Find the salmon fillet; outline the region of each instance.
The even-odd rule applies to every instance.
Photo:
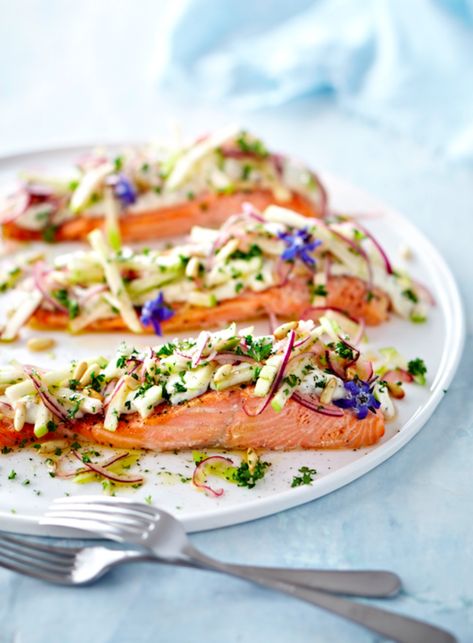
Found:
[[[159,406],[149,418],[142,419],[136,414],[122,416],[116,431],[112,432],[103,428],[102,421],[90,415],[76,421],[71,426],[76,434],[93,442],[117,448],[132,449],[140,448],[156,451],[183,450],[204,448],[241,449],[251,448],[272,450],[360,448],[374,445],[385,433],[384,415],[379,411],[370,414],[363,420],[358,420],[353,413],[346,411],[339,417],[326,416],[312,411],[290,399],[279,414],[269,406],[259,416],[249,417],[243,409],[243,403],[257,402],[249,389],[234,388],[219,392],[211,391],[178,406]],[[0,424],[0,446],[13,446],[23,439],[34,440],[32,428],[27,426],[17,434],[4,419]]]
[[[264,316],[271,313],[284,318],[299,319],[310,307],[310,291],[305,279],[296,278],[282,286],[275,286],[264,291],[246,293],[234,298],[222,301],[212,308],[206,308],[180,304],[173,307],[175,313],[173,317],[162,323],[163,331],[167,333],[178,332],[186,330],[207,328],[210,324],[217,325],[231,321],[242,321]],[[366,283],[356,277],[340,276],[330,278],[327,287],[328,292],[327,306],[342,309],[352,316],[362,318],[370,325],[378,325],[387,319],[390,305],[389,297],[378,288],[371,288],[369,292]],[[65,313],[39,308],[30,319],[30,326],[40,329],[66,329],[70,321]],[[100,319],[87,327],[87,331],[127,331],[127,326],[119,316],[107,319]],[[144,327],[144,333],[154,333],[152,327]]]
[[[127,215],[120,219],[120,228],[123,241],[139,241],[185,234],[195,225],[207,227],[219,227],[230,215],[241,212],[243,203],[250,201],[256,209],[263,210],[269,205],[273,204],[288,208],[308,217],[321,217],[325,212],[318,211],[315,204],[303,196],[294,192],[288,201],[279,201],[270,190],[256,190],[228,195],[209,193],[188,201],[168,207]],[[63,223],[56,229],[55,241],[66,241],[83,240],[94,229],[103,225],[104,220],[100,217],[78,216]],[[19,227],[14,221],[2,225],[4,237],[23,241],[38,240],[42,238],[42,232]]]

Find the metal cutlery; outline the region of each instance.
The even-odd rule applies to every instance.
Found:
[[[181,523],[166,512],[150,506],[124,499],[88,497],[73,497],[57,499],[40,523],[44,524],[82,530],[123,543],[143,547],[163,561],[170,563],[187,564],[232,575],[281,592],[300,599],[343,617],[399,643],[454,643],[456,639],[446,631],[418,620],[364,604],[351,601],[317,589],[302,587],[278,578],[264,575],[257,567],[241,567],[229,565],[211,558],[196,549],[191,543]]]
[[[114,549],[105,546],[63,547],[56,545],[49,545],[0,533],[0,566],[33,577],[65,585],[85,585],[97,580],[117,565],[129,562],[138,562],[142,561],[169,564],[169,561],[163,559],[142,549]],[[398,577],[390,572],[366,571],[340,571],[258,567],[253,567],[263,576],[306,587],[336,593],[370,597],[385,597],[392,596],[398,592],[400,585]],[[190,567],[202,567],[184,560],[170,563]],[[248,568],[241,565],[228,565],[236,571],[244,573]]]

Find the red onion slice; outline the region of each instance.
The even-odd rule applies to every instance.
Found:
[[[195,349],[195,352],[192,358],[191,365],[193,369],[200,363],[202,356],[203,352],[205,349],[210,338],[210,333],[207,331],[202,331],[199,336]]]
[[[323,405],[318,398],[308,397],[310,396],[304,396],[298,393],[294,393],[291,397],[295,402],[313,411],[323,415],[335,417],[342,417],[344,414],[342,410],[336,407]]]
[[[0,223],[5,224],[13,222],[26,212],[30,204],[31,200],[30,196],[25,188],[21,188],[19,191],[9,197],[7,201],[11,201],[11,205],[7,207],[6,211],[0,215]]]
[[[284,351],[280,367],[274,378],[269,391],[266,397],[254,413],[245,407],[245,402],[242,406],[245,413],[250,417],[254,417],[260,414],[265,410],[282,380],[287,365],[294,345],[295,337],[295,331],[291,330],[288,336],[286,347]]]
[[[363,225],[357,221],[356,222],[357,227],[370,239],[375,246],[379,253],[385,265],[386,272],[389,274],[393,273],[392,265],[386,253],[380,244],[371,232]]]
[[[415,280],[412,280],[416,290],[422,299],[434,307],[436,305],[436,301],[432,293],[428,287],[421,283]]]
[[[209,456],[197,464],[193,474],[192,481],[197,488],[201,489],[215,497],[220,497],[225,493],[223,488],[214,489],[205,483],[206,477],[206,466],[210,464],[220,464],[225,463],[229,466],[233,466],[233,461],[229,458],[222,456]]]
[[[50,394],[47,386],[44,382],[40,374],[31,367],[27,366],[23,366],[24,370],[26,374],[32,382],[34,387],[47,409],[56,417],[66,422],[71,421],[67,410],[55,397]]]
[[[5,416],[13,419],[14,413],[13,407],[10,404],[6,402],[0,401],[0,413]]]
[[[44,299],[50,303],[52,307],[68,315],[69,313],[68,309],[53,297],[49,291],[45,283],[45,277],[50,271],[44,262],[38,262],[34,264],[33,271],[33,278],[35,286],[41,293]]]
[[[72,454],[83,464],[85,468],[104,477],[109,480],[115,482],[127,484],[139,484],[143,482],[143,477],[138,477],[122,476],[109,472],[108,469],[103,466],[90,462],[84,462],[80,454],[76,450],[71,450]],[[109,467],[113,462],[108,464]],[[116,462],[117,458],[113,461]]]

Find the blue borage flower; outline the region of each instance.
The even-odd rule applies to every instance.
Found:
[[[347,393],[347,397],[342,399],[336,400],[333,403],[340,408],[345,409],[352,409],[356,414],[358,419],[362,420],[367,417],[368,411],[375,412],[380,406],[380,402],[373,396],[373,386],[359,379],[344,382],[344,387]]]
[[[121,202],[124,207],[131,205],[136,202],[136,191],[130,180],[123,174],[119,174],[114,185],[114,191],[116,196]]]
[[[140,320],[145,326],[152,325],[156,334],[162,336],[161,322],[168,320],[174,315],[174,311],[166,306],[164,302],[164,297],[162,292],[159,292],[158,296],[154,299],[148,301],[143,305]]]
[[[311,253],[322,243],[319,239],[314,239],[312,235],[307,228],[299,229],[294,235],[287,232],[282,233],[278,233],[278,237],[283,240],[287,247],[286,248],[281,255],[281,258],[286,261],[292,261],[298,258],[307,265],[313,267],[317,263]]]

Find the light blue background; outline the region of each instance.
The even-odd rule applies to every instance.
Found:
[[[204,103],[205,93],[195,92],[192,102],[174,95],[172,78],[161,86],[157,81],[169,49],[162,33],[171,21],[162,3],[143,2],[15,2],[0,1],[0,152],[87,141],[157,137],[165,133],[172,119],[183,121],[187,132],[198,132],[235,118],[271,141],[274,147],[288,149],[376,194],[410,216],[446,257],[460,284],[468,314],[469,339],[459,373],[440,407],[423,431],[395,457],[353,484],[315,502],[253,523],[193,536],[194,544],[223,559],[273,565],[391,568],[402,575],[406,594],[388,604],[392,608],[448,627],[463,641],[473,641],[473,454],[473,370],[472,311],[473,173],[463,158],[449,158],[450,124],[445,139],[428,142],[414,131],[379,118],[360,117],[359,111],[333,100],[332,94],[294,98],[287,104],[268,105],[244,114],[234,101],[222,108]],[[366,642],[377,640],[359,628],[298,602],[216,575],[141,564],[115,571],[102,582],[87,589],[59,589],[0,570],[0,643],[80,643],[88,639],[96,643],[224,641],[228,643],[283,642]],[[465,8],[468,3],[452,3]]]

